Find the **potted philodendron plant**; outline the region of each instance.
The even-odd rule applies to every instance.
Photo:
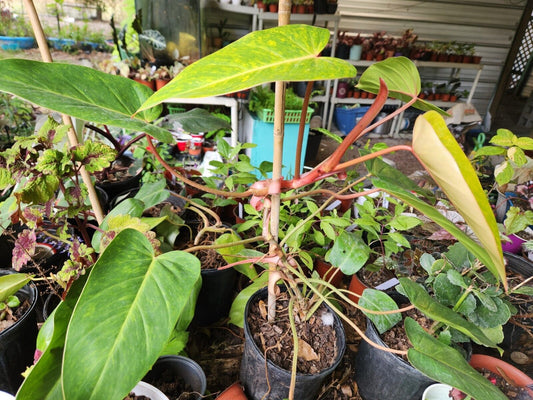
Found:
[[[298,161],[294,179],[286,180],[281,177],[282,109],[283,83],[277,82],[279,98],[274,125],[276,147],[272,179],[259,181],[243,192],[218,191],[191,181],[173,168],[169,171],[177,178],[213,194],[236,198],[250,198],[250,204],[265,216],[261,238],[257,241],[264,252],[248,252],[239,263],[262,263],[267,265],[269,281],[265,312],[268,325],[274,323],[279,279],[285,283],[291,310],[296,308],[299,322],[321,319],[323,325],[339,326],[334,317],[315,318],[315,314],[323,302],[329,307],[324,314],[337,314],[364,336],[355,323],[335,308],[328,294],[335,293],[349,303],[347,296],[324,280],[301,273],[292,255],[285,252],[278,242],[279,197],[282,192],[301,188],[334,175],[342,177],[348,167],[394,151],[406,150],[415,154],[441,187],[452,204],[461,212],[481,243],[477,243],[439,213],[437,209],[420,197],[414,183],[387,169],[381,171],[374,165],[369,167],[376,190],[385,191],[414,207],[446,228],[478,258],[496,278],[505,282],[505,271],[499,238],[493,215],[472,167],[444,123],[441,110],[417,98],[420,88],[420,79],[414,64],[406,58],[398,57],[374,65],[365,71],[358,84],[359,88],[377,94],[376,101],[326,162],[301,175]],[[29,375],[18,394],[20,399],[42,397],[42,393],[68,393],[68,398],[115,398],[127,388],[131,388],[160,352],[189,296],[184,289],[186,283],[193,284],[198,275],[196,258],[180,252],[163,254],[156,258],[141,232],[125,230],[116,237],[101,254],[89,274],[73,282],[65,301],[59,307],[47,327],[54,330],[46,350]],[[26,60],[0,60],[0,66],[5,73],[0,77],[0,90],[11,92],[43,106],[97,123],[129,127],[146,132],[153,149],[153,139],[170,142],[170,133],[152,123],[160,114],[161,103],[171,98],[203,97],[235,92],[272,81],[312,81],[330,79],[354,78],[356,69],[346,61],[318,56],[330,39],[329,30],[303,25],[290,25],[252,33],[187,67],[171,82],[155,93],[132,81],[74,65],[55,65]],[[353,142],[376,127],[371,124],[389,96],[405,101],[397,113],[414,106],[428,112],[420,117],[415,125],[412,144],[378,151],[353,160],[340,161]],[[441,348],[415,327],[412,338],[415,348],[410,354],[428,361],[415,364],[427,375],[455,386],[465,372],[453,368],[450,374],[435,375],[433,364],[442,363],[437,350]],[[98,314],[97,310],[108,309],[111,288],[124,286],[129,297],[120,326],[130,323],[141,330],[140,336],[151,344],[149,351],[136,352],[138,344],[129,333],[116,330],[113,319]],[[166,315],[164,329],[155,329],[136,316],[134,305],[160,307]],[[296,386],[302,375],[296,373],[298,351],[288,375],[287,389],[281,396],[292,398],[306,389]],[[128,279],[133,250],[144,268],[138,279]],[[116,95],[109,96],[89,83],[97,79],[108,84]],[[164,276],[176,270],[156,267],[169,265],[170,257],[182,267],[176,277]],[[179,303],[165,298],[167,290],[178,291]],[[102,391],[106,383],[119,382],[112,394]],[[344,348],[340,340],[332,351],[338,359]],[[150,284],[154,281],[165,284],[163,294]],[[367,193],[340,195],[334,193],[335,198],[356,197]],[[24,70],[33,72],[31,82],[23,77]],[[296,338],[296,331],[292,329],[297,347],[308,348]],[[349,257],[352,249],[348,247],[338,253]],[[465,392],[476,395],[476,383]],[[276,47],[276,52],[263,50],[266,45]],[[75,80],[83,85],[72,88],[69,83]],[[220,66],[215,77],[212,73],[214,64]],[[306,107],[305,100],[301,119],[305,121]],[[73,385],[83,377],[85,385]],[[136,355],[135,363],[124,356]],[[242,382],[248,390],[254,383]],[[190,270],[184,266],[189,262],[195,267]],[[113,265],[122,256],[125,262]],[[337,339],[342,336],[342,330],[337,330]],[[158,297],[148,301],[149,294]],[[128,380],[117,380],[119,374]],[[253,395],[258,399],[267,393]],[[44,88],[49,95],[41,96]],[[265,376],[264,371],[253,377]]]

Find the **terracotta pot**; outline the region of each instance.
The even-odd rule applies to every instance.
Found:
[[[258,1],[257,4],[257,8],[264,11],[266,10],[266,6],[263,1]]]
[[[357,304],[359,300],[359,296],[361,296],[363,292],[368,286],[361,281],[358,277],[357,274],[353,274],[348,288],[350,293],[348,295],[349,299]]]
[[[464,55],[463,58],[463,63],[472,63],[472,56],[466,55]]]
[[[371,61],[375,59],[374,58],[373,54],[369,52],[369,53],[366,54],[365,58],[367,61]]]
[[[135,78],[134,79],[135,81],[144,85],[148,87],[153,90],[155,90],[156,86],[155,85],[155,81],[149,81],[141,79]]]
[[[455,95],[451,95],[450,98],[450,102],[456,102],[457,100],[457,96]]]
[[[353,97],[356,98],[360,98],[361,96],[361,92],[357,90],[355,92],[354,90]]]
[[[278,12],[278,4],[276,3],[272,3],[268,5],[269,12],[276,13]]]
[[[297,5],[296,8],[296,13],[300,14],[304,14],[306,10],[306,6],[302,4],[301,5]]]
[[[444,101],[450,101],[450,95],[449,93],[445,93],[441,95],[441,100]]]
[[[170,79],[156,79],[155,82],[155,89],[158,90],[160,89],[168,83],[170,82]]]
[[[247,399],[246,395],[245,395],[242,387],[239,382],[236,382],[233,384],[221,393],[216,399],[219,400],[247,400]]]
[[[442,62],[448,62],[449,60],[449,56],[446,54],[441,54],[439,55],[438,56],[438,57],[437,61]]]
[[[321,278],[329,282],[336,287],[339,287],[345,275],[343,274],[339,268],[335,267],[323,260],[317,257],[314,262],[314,267],[317,272]]]
[[[517,387],[525,387],[530,397],[533,396],[533,379],[517,368],[502,360],[491,356],[479,354],[473,354],[470,360],[470,364],[473,368],[480,369],[486,369],[498,375],[510,379]]]
[[[472,56],[472,62],[475,64],[480,64],[481,62],[481,56]]]
[[[215,37],[211,40],[213,40],[213,47],[218,48],[222,48],[222,44],[223,42],[221,37]]]

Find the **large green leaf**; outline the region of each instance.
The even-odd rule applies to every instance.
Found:
[[[359,89],[378,94],[380,86],[380,79],[384,80],[389,91],[389,96],[400,100],[404,102],[409,102],[413,97],[417,97],[421,89],[420,77],[417,69],[414,63],[409,59],[405,57],[393,57],[372,65],[364,71],[357,85]],[[412,106],[424,111],[428,111],[433,110],[447,116],[448,114],[444,111],[430,103],[420,99],[418,99]]]
[[[345,275],[352,275],[364,266],[370,255],[370,249],[361,236],[361,232],[350,232],[342,231],[336,239],[330,252],[326,256],[326,260],[334,266],[339,268]]]
[[[460,353],[456,350],[442,343],[430,335],[412,319],[408,317],[404,323],[407,335],[414,347],[408,350],[408,358],[410,363],[417,369],[432,379],[452,386],[477,399],[505,400],[507,397],[497,389],[497,387],[471,367]]]
[[[336,58],[318,56],[330,39],[330,30],[306,25],[294,24],[252,32],[218,51],[197,61],[186,68],[168,84],[154,94],[142,105],[141,109],[147,109],[171,98],[195,98],[219,95],[246,89],[264,83],[276,81],[311,81],[355,77],[356,69],[346,61]]]
[[[364,290],[362,295],[359,300],[358,304],[365,309],[376,311],[381,311],[398,310],[398,304],[387,294],[385,292],[368,288]],[[380,314],[363,311],[368,318],[373,322],[377,330],[381,334],[390,329],[402,320],[401,312],[389,314]]]
[[[86,281],[86,276],[83,276],[73,283],[65,300],[61,302],[50,316],[45,322],[39,331],[37,342],[37,349],[43,353],[38,361],[33,367],[29,375],[24,381],[17,394],[17,400],[32,400],[36,399],[49,400],[54,400],[63,399],[61,384],[61,367],[66,333],[71,316],[76,303]]]
[[[200,261],[191,254],[175,251],[156,256],[150,242],[138,231],[128,229],[119,233],[102,254],[92,269],[72,315],[66,336],[62,370],[62,384],[65,397],[70,400],[109,399],[122,399],[144,375],[156,361],[190,298],[190,293],[200,276]]]
[[[136,217],[140,218],[145,208],[144,204],[141,200],[134,198],[127,198],[121,202],[110,211],[106,216],[100,225],[100,229],[95,232],[91,240],[91,244],[94,249],[97,253],[100,252],[101,242],[104,233],[108,228],[108,222],[117,216],[122,215],[128,215],[132,217]]]
[[[230,319],[229,322],[233,324],[242,328],[244,325],[244,318],[245,308],[248,301],[251,296],[257,291],[262,288],[267,286],[269,273],[265,272],[257,277],[251,284],[239,292],[232,304],[229,314]]]
[[[105,124],[145,132],[162,141],[170,142],[172,138],[171,134],[166,130],[149,123],[158,117],[163,108],[159,107],[132,116],[143,102],[153,93],[149,88],[130,79],[105,73],[94,69],[76,65],[56,63],[45,63],[36,61],[19,59],[5,59],[0,61],[0,91],[9,92],[40,106],[84,120],[96,123]]]
[[[496,343],[486,336],[479,327],[468,321],[459,314],[438,302],[434,298],[430,296],[422,286],[412,281],[408,278],[399,278],[400,284],[403,291],[414,306],[426,315],[430,319],[441,322],[465,334],[477,343],[485,346],[498,348]]]
[[[185,131],[191,133],[207,132],[222,129],[229,131],[231,130],[231,124],[221,118],[216,116],[204,109],[199,108],[195,108],[186,112],[173,114],[169,114],[166,118],[173,125],[177,124]]]
[[[417,118],[413,132],[413,151],[424,167],[443,191],[455,208],[462,216],[482,245],[469,250],[484,263],[491,273],[501,280],[504,286],[507,287],[505,267],[500,239],[495,217],[475,171],[465,154],[447,127],[445,121],[438,113],[430,111]]]

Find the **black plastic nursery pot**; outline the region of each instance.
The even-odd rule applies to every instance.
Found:
[[[142,176],[142,168],[138,173],[132,176],[124,177],[122,180],[112,181],[97,182],[96,186],[102,189],[107,195],[108,201],[110,202],[118,195],[130,189],[139,187]],[[128,166],[134,163],[134,159],[130,157],[126,156],[122,156],[114,163],[118,163],[119,165]]]
[[[30,307],[22,317],[13,325],[0,333],[0,390],[8,393],[15,394],[23,380],[21,373],[25,371],[27,367],[32,365],[36,346],[37,331],[36,307],[38,296],[38,292],[37,288],[33,283],[29,283],[16,293],[19,298],[21,303],[26,300],[30,303]],[[0,270],[0,276],[13,273],[13,271]]]
[[[288,398],[291,376],[291,372],[276,365],[270,360],[265,361],[264,355],[254,341],[247,321],[250,305],[256,302],[267,298],[267,289],[263,288],[250,297],[245,309],[244,328],[245,340],[240,372],[240,380],[245,390],[245,393],[249,400],[279,400]],[[338,350],[335,360],[330,367],[315,374],[297,374],[294,398],[300,400],[312,400],[316,399],[323,382],[335,369],[342,359],[346,347],[344,329],[340,318],[332,310],[337,341],[336,345]]]
[[[160,356],[149,372],[145,376],[142,380],[156,387],[171,398],[169,393],[166,393],[164,387],[159,385],[161,382],[170,384],[178,382],[185,384],[190,388],[190,392],[197,394],[197,399],[201,399],[205,393],[207,384],[205,373],[199,365],[193,360],[186,357],[174,355]]]
[[[201,326],[206,326],[216,322],[223,318],[227,317],[234,297],[234,289],[237,277],[237,272],[232,268],[228,268],[223,270],[213,269],[206,269],[201,271],[202,284],[200,292],[198,296],[195,311],[194,322]]]
[[[423,393],[426,387],[435,382],[416,369],[398,355],[378,349],[372,346],[364,340],[361,340],[356,358],[356,371],[355,376],[358,387],[359,393],[364,400],[382,400],[386,399],[411,400],[420,400]],[[372,322],[367,318],[367,323],[366,336],[372,341],[382,346],[388,347],[382,340],[378,332]]]

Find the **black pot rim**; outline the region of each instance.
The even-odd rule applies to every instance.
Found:
[[[342,332],[342,337],[337,337],[337,344],[342,344],[342,345],[337,354],[336,358],[331,366],[314,374],[297,373],[297,376],[302,377],[310,377],[319,375],[323,375],[327,376],[335,370],[341,361],[344,355],[346,346],[346,342],[344,328],[338,315],[325,303],[324,304],[332,314],[333,313],[335,323],[333,324],[339,326],[338,332]],[[247,320],[247,316],[249,313],[249,308],[252,300],[260,296],[269,289],[265,287],[258,290],[251,296],[246,304],[244,314],[244,327],[245,333],[251,339],[250,341],[255,351],[262,355],[263,354],[253,339]],[[267,365],[276,369],[281,372],[290,376],[292,372],[281,367],[267,358]],[[285,286],[281,285],[278,285],[282,291],[286,290]]]

